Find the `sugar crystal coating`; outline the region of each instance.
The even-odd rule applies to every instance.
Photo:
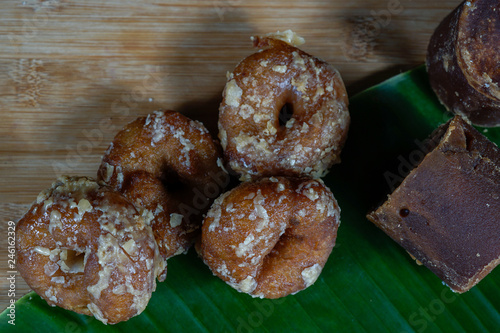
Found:
[[[252,55],[242,61],[228,77],[219,111],[219,136],[228,165],[234,171],[239,174],[241,180],[255,179],[259,177],[276,175],[289,176],[309,175],[315,178],[324,176],[333,164],[340,162],[340,153],[345,141],[350,121],[347,94],[339,73],[328,64],[273,36],[253,38],[254,44],[265,49]],[[284,115],[281,110],[285,105],[291,106]]]
[[[103,158],[98,174],[98,178],[122,193],[142,209],[147,223],[151,225],[162,256],[166,260],[171,257],[187,251],[198,234],[203,214],[207,211],[216,194],[222,193],[228,181],[228,175],[222,164],[220,150],[202,123],[190,119],[174,111],[159,110],[133,121],[117,134]],[[166,271],[161,276],[161,280],[165,279]],[[212,194],[214,187],[217,193]]]
[[[338,226],[340,222],[340,211],[333,195],[320,179],[301,178],[272,177],[244,183],[217,198],[206,216],[202,229],[202,238],[197,245],[197,249],[204,261],[215,274],[239,291],[247,293],[255,297],[276,298],[295,293],[312,285],[319,275],[334,245]]]
[[[50,188],[40,194],[31,208],[18,223],[16,231],[16,246],[18,257],[18,269],[28,285],[51,305],[56,305],[76,312],[93,316],[104,323],[117,323],[143,312],[155,286],[155,278],[164,268],[151,228],[147,225],[136,207],[121,194],[86,177],[60,177]]]

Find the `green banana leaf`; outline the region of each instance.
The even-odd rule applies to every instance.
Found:
[[[30,293],[15,303],[15,310],[7,308],[0,316],[0,331],[45,332],[104,332],[150,330],[165,332],[365,332],[498,332],[500,328],[500,269],[496,269],[466,294],[455,294],[424,266],[418,266],[405,251],[365,218],[365,214],[382,200],[393,184],[386,177],[388,171],[397,176],[405,172],[418,154],[419,144],[440,124],[451,117],[439,103],[430,88],[424,65],[413,70],[397,76],[352,97],[350,106],[352,123],[341,164],[333,167],[324,180],[334,193],[342,209],[341,222],[336,245],[321,275],[314,285],[298,294],[275,300],[254,299],[245,294],[238,293],[212,274],[192,250],[187,254],[170,259],[167,280],[159,284],[146,310],[140,315],[126,322],[106,326],[93,318],[50,306],[36,294]],[[479,129],[493,141],[500,145],[500,129]],[[8,323],[15,312],[15,326]]]

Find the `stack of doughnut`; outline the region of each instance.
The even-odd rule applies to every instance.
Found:
[[[223,192],[228,175],[223,167],[219,145],[215,142],[202,124],[173,111],[157,111],[145,117],[141,117],[132,122],[117,134],[104,156],[96,180],[85,177],[61,177],[47,190],[41,193],[30,209],[17,224],[17,240],[18,270],[31,288],[49,303],[83,314],[91,315],[106,324],[115,324],[139,314],[144,310],[156,286],[155,278],[162,282],[166,276],[167,258],[186,252],[199,233],[203,216],[217,195]]]
[[[319,177],[324,176],[333,164],[340,162],[339,155],[346,139],[350,120],[346,90],[338,72],[325,62],[298,49],[295,45],[304,40],[290,31],[252,38],[254,45],[262,50],[244,59],[228,76],[219,113],[219,135],[227,168],[237,175],[243,183],[217,198],[203,222],[201,239],[196,246],[198,253],[214,274],[239,291],[261,298],[279,298],[303,290],[315,282],[322,270],[334,246],[340,220],[340,210],[332,193]]]
[[[349,119],[347,95],[339,73],[326,63],[302,51],[292,44],[302,39],[289,31],[283,33],[253,38],[254,46],[264,49],[244,59],[228,77],[220,109],[219,130],[220,146],[202,124],[173,111],[157,111],[128,124],[117,134],[103,157],[95,180],[87,177],[61,177],[39,196],[17,225],[16,242],[19,271],[30,287],[50,304],[94,317],[106,324],[115,324],[140,314],[145,308],[156,286],[156,279],[163,281],[166,277],[167,259],[186,251],[194,242],[200,255],[213,272],[238,290],[258,297],[275,298],[298,292],[316,281],[335,243],[340,214],[340,210],[332,193],[320,179],[339,158],[347,134]],[[229,181],[228,169],[245,182],[224,193]]]

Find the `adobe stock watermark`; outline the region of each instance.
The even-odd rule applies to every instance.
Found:
[[[424,158],[438,143],[440,138],[429,138],[423,141],[415,139],[414,142],[418,148],[413,150],[408,156],[407,158],[400,155],[398,157],[399,164],[396,173],[387,170],[384,174],[384,178],[390,189],[392,193],[396,188],[413,169],[419,165]]]
[[[399,163],[396,173],[387,170],[384,174],[384,178],[389,187],[391,192],[393,192],[411,171],[420,164],[424,157],[434,149],[438,145],[441,140],[441,135],[436,135],[434,131],[429,137],[422,141],[415,139],[414,144],[418,147],[411,151],[407,158],[399,154],[398,159]],[[449,113],[443,113],[442,118],[443,123],[449,120]]]
[[[66,323],[64,332],[67,333],[82,333],[83,331],[82,327],[76,322],[72,321],[70,321]]]
[[[378,10],[371,10],[369,18],[360,18],[356,20],[350,25],[346,26],[343,32],[344,40],[341,46],[345,59],[354,61],[365,58],[373,50],[376,37],[380,35],[384,29],[392,22],[393,17],[401,14],[405,9],[399,0],[388,0],[387,3],[386,8]]]
[[[243,2],[242,0],[217,0],[213,2],[213,8],[215,9],[216,13],[221,21],[224,21],[224,15],[231,12],[235,10],[237,6]]]
[[[238,325],[236,331],[238,333],[250,333],[257,332],[258,328],[262,326],[265,320],[273,315],[276,309],[276,307],[286,302],[286,298],[282,298],[274,299],[255,299],[252,303],[255,309],[255,310],[251,312],[245,317],[239,316],[236,319]]]
[[[34,10],[33,14],[29,19],[23,18],[22,21],[22,26],[19,33],[8,32],[7,38],[11,42],[25,42],[29,40],[32,40],[38,36],[41,28],[45,27],[48,24],[49,20],[54,13],[51,9],[57,8],[60,4],[60,0],[46,0],[48,1],[43,1],[39,4],[33,4],[29,1],[23,1],[21,4],[22,7],[32,6]]]
[[[198,216],[206,211],[215,199],[224,192],[230,182],[230,175],[226,171],[221,169],[218,173],[208,173],[211,180],[210,182],[205,184],[202,191],[194,186],[193,191],[192,204],[182,203],[178,205],[179,212],[188,222],[192,215]]]
[[[422,333],[428,328],[430,323],[434,322],[441,314],[445,312],[447,304],[453,303],[457,298],[449,288],[446,287],[442,289],[439,297],[432,300],[424,307],[420,307],[409,316],[408,322],[413,328],[417,333]],[[410,332],[404,331],[399,332],[402,333],[408,333]]]
[[[67,153],[63,162],[52,161],[52,167],[56,177],[65,174],[72,174],[76,172],[79,166],[84,160],[90,154],[103,143],[105,137],[105,133],[113,133],[118,130],[109,118],[102,118],[95,129],[85,129],[80,132],[85,139],[78,142],[75,147],[66,146]],[[163,80],[160,76],[160,68],[158,66],[149,71],[143,78],[140,84],[135,87],[129,93],[124,93],[117,99],[113,101],[110,107],[112,114],[122,118],[133,114],[133,110],[136,110],[141,102],[153,100],[147,97],[149,93],[160,86]]]
[[[8,323],[9,324],[14,326],[16,317],[16,277],[17,273],[16,266],[16,251],[15,244],[16,246],[15,231],[15,221],[8,221],[7,226],[7,252],[8,250],[7,259],[7,267],[8,269],[7,274],[8,288],[7,295],[9,298],[9,304],[6,309],[7,313],[7,317],[9,318]]]

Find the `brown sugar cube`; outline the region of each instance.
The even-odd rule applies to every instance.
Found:
[[[468,0],[463,2],[441,22],[430,39],[427,56],[427,66],[430,82],[439,99],[447,109],[470,120],[473,124],[492,127],[500,125],[500,72],[499,68],[500,58],[500,0]]]
[[[436,130],[430,139],[437,144],[410,173],[381,206],[366,217],[374,223],[410,253],[411,256],[422,263],[444,281],[453,291],[461,293],[467,291],[475,285],[500,263],[500,152],[498,147],[460,117],[456,117]]]

